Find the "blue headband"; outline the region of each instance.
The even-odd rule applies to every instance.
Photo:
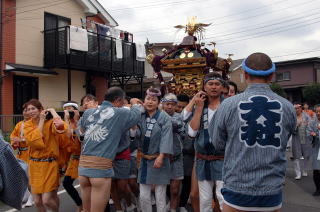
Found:
[[[245,64],[246,62],[246,60],[243,60],[242,65],[243,68],[248,74],[256,76],[267,76],[273,73],[274,71],[275,73],[276,68],[274,63],[272,63],[272,67],[270,69],[266,70],[254,70],[250,68]]]

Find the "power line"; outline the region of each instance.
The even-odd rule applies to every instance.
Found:
[[[15,10],[16,11],[20,9],[28,7],[33,6],[39,5],[39,2],[35,4],[31,4],[19,7],[13,7],[7,8],[7,11],[11,10]],[[58,1],[45,2],[42,4],[49,4],[57,2],[63,2],[66,0],[56,0]]]
[[[296,55],[305,54],[316,52],[320,51],[320,49],[318,48],[315,49],[307,51],[299,52],[288,54],[283,55],[273,56],[270,58],[275,58],[284,57]]]
[[[224,41],[217,43],[220,45],[228,44],[232,43],[246,40],[256,38],[263,37],[269,35],[276,34],[282,32],[289,31],[294,29],[301,28],[311,25],[315,24],[320,22],[320,21],[317,21],[315,22],[304,24],[297,26],[293,27],[283,30],[279,30],[274,32],[268,33],[262,35],[258,35],[246,38],[234,40],[226,42]],[[206,38],[205,40],[207,40]]]
[[[220,37],[224,37],[232,35],[239,34],[245,32],[250,32],[254,30],[261,29],[277,25],[284,23],[291,22],[297,20],[303,19],[304,18],[309,18],[316,15],[319,15],[319,13],[311,13],[313,14],[303,15],[305,16],[300,16],[284,20],[283,20],[279,22],[263,25],[262,24],[264,23],[260,23],[252,26],[258,26],[260,27],[250,28],[249,28],[242,30],[229,33],[226,34],[220,33],[214,36],[210,37],[206,37],[206,39],[214,39]],[[308,12],[314,11],[318,11],[319,9],[320,8],[315,8],[311,10],[308,10]],[[235,38],[229,38],[231,40]],[[304,12],[301,13],[305,14]],[[310,19],[312,20],[314,20],[315,19]],[[208,35],[207,33],[206,36]],[[317,18],[319,18],[318,16]],[[300,23],[299,21],[298,23]],[[223,40],[225,40],[224,38]]]
[[[142,0],[141,4],[135,4],[135,7],[138,7],[148,5],[159,4],[170,3],[170,0],[168,1],[148,1],[147,3],[143,1]],[[116,7],[109,7],[109,11],[113,10],[124,9],[132,9],[132,7],[114,6]],[[103,5],[103,3],[101,3],[106,1],[100,0],[97,1],[101,2],[99,3]]]
[[[64,4],[73,0],[63,0],[65,1],[54,4],[44,6],[32,9],[19,12],[17,12],[11,16],[6,16],[4,20],[3,19],[2,24],[5,24],[15,20],[17,20],[16,17],[17,14],[21,14],[23,13],[35,11],[37,10],[46,8],[58,5]],[[10,18],[11,18],[14,17],[16,18],[10,20]],[[31,19],[25,19],[28,20],[33,20]],[[34,20],[38,19],[40,18],[36,18]]]
[[[297,4],[292,5],[287,7],[281,8],[264,13],[242,18],[240,19],[226,21],[218,23],[214,23],[213,27],[214,26],[216,26],[225,24],[230,23],[237,22],[253,18],[258,17],[260,17],[270,13],[280,12],[281,11],[292,8],[302,5],[305,5],[315,1],[317,0],[312,0],[310,1],[309,1]],[[135,34],[144,32],[157,31],[161,29],[172,29],[170,30],[166,30],[172,32],[173,28],[174,27],[166,27],[164,28],[160,28],[148,30],[136,31],[134,32]],[[214,19],[216,19],[226,18],[227,17],[234,16],[234,13],[233,15],[227,16],[221,16]],[[240,13],[248,12],[248,10],[244,11],[242,11],[236,14],[242,14]],[[205,22],[205,19],[202,21],[200,22]],[[269,4],[268,6],[272,5],[273,4]],[[254,9],[251,10],[254,11]],[[209,19],[212,20],[214,20],[213,19]],[[267,7],[266,5],[265,7]]]
[[[254,10],[265,8],[277,3],[286,1],[288,0],[280,0],[282,1],[274,2],[271,4],[265,5],[258,8],[255,8],[248,10],[241,11],[237,13],[224,16],[217,17],[213,19],[204,19],[201,21],[199,22],[213,21],[215,20],[224,18],[238,15],[244,13],[246,13],[250,11],[256,11]],[[174,27],[166,27],[164,28],[157,28],[160,29],[171,29]],[[144,30],[142,31],[137,31],[134,33],[140,32],[138,33],[143,32],[149,31],[148,30]],[[229,22],[223,22],[219,24],[217,25],[223,24]],[[216,26],[217,24],[218,23],[214,23],[214,26]],[[158,29],[153,29],[155,30],[149,30],[150,31],[154,31]],[[312,0],[310,2],[314,1],[316,0]],[[280,8],[283,9],[287,9],[285,8]],[[301,3],[299,4],[297,5],[301,5]],[[302,3],[304,4],[306,4],[307,3]],[[260,13],[259,17],[261,15]],[[244,18],[247,19],[249,18]]]
[[[277,25],[284,23],[291,22],[297,20],[299,20],[305,18],[311,17],[315,15],[319,15],[318,11],[317,13],[310,14],[303,16],[296,17],[294,18],[288,19],[278,22],[270,24],[262,25],[264,23],[257,24],[252,26],[260,26],[258,27],[253,28],[249,28],[242,30],[233,32],[225,34],[221,33],[215,35],[215,36],[210,37],[208,38],[213,38],[216,36],[219,37],[223,36],[223,37],[232,35],[241,33],[264,28]],[[315,10],[319,10],[319,8],[315,8],[317,9],[312,9]],[[313,10],[309,10],[309,12],[311,11]],[[206,34],[208,35],[210,36],[210,34]]]
[[[283,27],[288,27],[293,26],[297,24],[304,24],[309,22],[304,21],[303,22],[299,22],[297,23],[291,24],[284,26],[276,28],[272,30],[266,30],[259,32],[249,35],[243,36],[244,37],[252,36],[253,35],[257,35],[265,33],[279,29],[283,29]],[[236,38],[226,38],[228,39],[217,40],[217,42],[223,42],[231,40],[233,40]],[[309,20],[306,21],[309,21],[316,20],[320,18],[320,17],[315,17],[317,18],[313,18]],[[205,39],[211,39],[215,37],[209,37]]]
[[[282,0],[280,1],[274,2],[270,4],[254,8],[245,10],[240,12],[235,13],[224,16],[222,16],[212,19],[206,19],[208,20],[204,19],[203,21],[213,21],[218,19],[222,19],[227,17],[234,16],[245,13],[252,11],[261,10],[259,9],[264,9],[266,7],[273,6],[271,5],[277,4],[288,1],[290,0]],[[309,2],[315,1],[317,0],[312,0]]]
[[[34,11],[40,9],[53,6],[58,5],[61,3],[61,4],[63,3],[67,3],[65,2],[61,2],[57,4],[54,4],[47,6],[36,8],[29,10],[24,11],[16,13],[17,14],[28,12]],[[166,6],[170,6],[172,4],[176,4],[186,2],[203,1],[201,0],[187,0],[183,1],[180,1],[172,2],[169,4],[166,3]],[[36,17],[32,18],[34,17],[28,17],[30,18],[26,18],[18,20],[18,21],[25,20],[33,20],[40,19]],[[10,16],[6,16],[9,17],[13,17],[14,15]],[[150,5],[148,6],[142,6],[145,7],[149,7]],[[74,14],[78,14],[80,13],[76,13]],[[7,22],[10,20],[6,20]],[[16,20],[18,19],[13,19]],[[60,0],[58,0],[60,1],[62,0]],[[69,1],[71,0],[67,0]],[[57,0],[56,2],[58,2]],[[53,3],[52,1],[51,3]],[[13,21],[12,19],[11,21]],[[66,0],[63,0],[64,1]]]
[[[144,23],[149,22],[160,19],[167,18],[168,16],[166,12],[165,15],[166,16],[154,16],[154,13],[152,16],[152,20],[143,20]],[[173,13],[173,11],[170,11],[170,18],[177,17],[177,16],[181,16],[181,15],[177,13]],[[212,6],[212,4],[210,7],[206,7],[206,9],[217,7],[217,5],[221,5],[222,3],[222,2],[217,3]],[[234,2],[234,0],[223,0],[223,3],[224,4],[230,2]],[[180,8],[186,5],[181,4],[183,5],[178,5],[180,6],[179,9],[182,9]],[[167,28],[171,28],[169,27],[164,27]],[[126,23],[128,22],[123,22]],[[175,11],[177,11],[176,9]],[[124,14],[126,14],[125,12]]]
[[[117,12],[120,11],[134,9],[140,9],[156,7],[164,5],[162,6],[166,6],[165,7],[177,4],[186,3],[184,2],[189,2],[202,1],[200,0],[185,0],[183,1],[178,1],[167,3],[169,2],[155,4],[143,5],[144,6],[131,7],[115,9],[109,9],[109,11]]]
[[[67,3],[73,0],[63,0],[65,1],[54,4],[45,6],[41,6],[41,7],[28,10],[22,11],[23,12],[18,12],[15,14],[20,14],[33,11],[46,8],[49,7],[55,6],[58,5]]]
[[[266,36],[283,32],[288,31],[299,28],[302,28],[311,25],[315,24],[320,23],[320,21],[315,21],[311,23],[304,23],[300,25],[296,26],[281,30],[276,31],[272,31],[269,33],[264,34],[260,35],[257,33],[256,35],[252,36],[246,36],[247,38],[238,39],[227,41],[229,42],[224,41],[220,42],[217,42],[218,45],[224,45],[233,43],[250,39],[252,39]],[[203,40],[208,40],[208,38],[207,38]],[[292,26],[291,24],[290,26]]]

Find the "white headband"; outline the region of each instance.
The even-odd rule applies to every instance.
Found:
[[[69,106],[72,106],[76,108],[77,109],[78,109],[78,105],[76,103],[68,102],[70,103],[65,103],[63,106],[63,108],[65,108]]]

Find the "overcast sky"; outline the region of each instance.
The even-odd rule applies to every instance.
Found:
[[[175,25],[185,25],[189,16],[197,16],[199,22],[204,23],[213,23],[206,29],[204,42],[208,43],[214,40],[217,44],[216,48],[219,50],[219,56],[224,57],[229,53],[234,53],[233,59],[243,58],[254,52],[258,51],[267,53],[272,57],[274,61],[278,61],[319,56],[320,52],[320,0],[99,0],[101,3],[119,24],[118,29],[129,31],[133,33],[134,37],[134,42],[145,43],[148,37],[150,43],[165,42],[180,42],[184,35],[183,29],[179,32],[172,27]]]

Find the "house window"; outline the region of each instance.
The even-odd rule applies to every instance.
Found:
[[[44,20],[45,22],[44,27],[45,25],[45,29],[44,30],[56,29],[57,28],[67,26],[71,24],[71,19],[69,18],[64,17],[60,16],[45,12],[44,14],[45,18]]]
[[[290,78],[290,72],[284,72],[282,73],[277,73],[276,76],[276,81],[286,81],[290,80],[291,76]]]
[[[69,18],[64,17],[45,12],[44,15],[44,24],[45,36],[45,47],[46,51],[45,52],[49,55],[55,55],[57,52],[64,60],[65,56],[65,52],[67,51],[67,40],[66,29],[62,27],[64,27],[69,26],[71,23],[71,19]],[[60,60],[58,59],[62,59],[58,57],[54,59]],[[60,61],[56,61],[57,63]]]
[[[38,94],[39,89],[38,88],[38,78],[32,77],[23,76],[19,76],[15,75],[13,79],[14,83],[13,83],[14,103],[14,113],[17,114],[22,114],[23,109],[22,108],[23,104],[33,98],[38,99],[39,95]]]
[[[284,72],[283,75],[283,80],[290,80],[290,72]]]

